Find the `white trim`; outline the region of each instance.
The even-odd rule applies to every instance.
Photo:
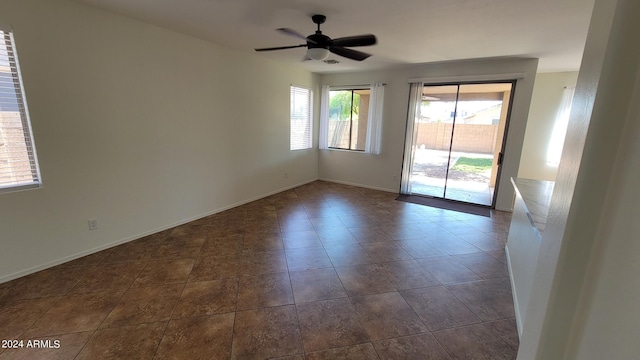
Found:
[[[408,81],[410,83],[422,82],[426,85],[432,84],[443,83],[448,83],[486,81],[497,81],[514,80],[523,79],[526,74],[524,73],[503,73],[501,74],[471,75],[444,76],[438,77],[431,77],[409,78]]]
[[[0,284],[43,270],[59,265],[82,257],[88,255],[150,235],[166,230],[209,216],[264,198],[285,191],[320,180],[316,178],[293,185],[289,186],[246,200],[230,205],[199,215],[165,226],[148,231],[96,247],[85,251],[43,264],[0,277]]]

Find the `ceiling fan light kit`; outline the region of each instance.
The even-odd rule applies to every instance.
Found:
[[[330,52],[357,61],[361,61],[371,56],[371,54],[347,48],[350,47],[355,47],[375,45],[377,41],[376,37],[371,34],[345,37],[333,39],[323,34],[319,26],[326,21],[325,15],[312,15],[312,21],[317,25],[317,29],[315,33],[306,37],[294,30],[286,28],[279,28],[277,30],[287,35],[306,40],[306,43],[298,45],[255,49],[255,51],[267,51],[287,49],[302,47],[307,47],[307,57],[313,60],[317,60],[322,61],[328,59]]]
[[[307,51],[307,55],[310,59],[315,60],[324,60],[328,58],[330,53],[329,49],[323,48],[309,48]]]

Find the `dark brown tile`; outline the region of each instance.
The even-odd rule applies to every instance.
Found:
[[[480,252],[482,253],[477,253],[458,255],[452,256],[457,260],[484,279],[509,276],[507,265],[504,263],[487,254]]]
[[[305,356],[302,354],[298,355],[287,356],[283,357],[271,358],[271,360],[305,360]]]
[[[195,264],[195,260],[191,258],[184,259],[152,261],[148,262],[146,266],[136,280],[132,286],[137,287],[163,284],[178,283],[182,283],[186,282]]]
[[[198,281],[204,281],[231,278],[236,278],[240,275],[241,259],[240,255],[228,255],[226,256],[218,256],[214,257],[202,256],[198,258],[191,272],[188,280],[189,282]]]
[[[488,323],[490,326],[492,331],[499,336],[511,346],[515,350],[517,351],[519,347],[519,337],[517,328],[517,324],[515,318],[508,319],[504,319]]]
[[[0,354],[0,360],[62,360],[73,359],[82,349],[89,340],[94,331],[66,334],[51,336],[43,336],[36,339],[22,339],[24,342],[24,347],[12,350],[8,350]],[[28,347],[28,340],[37,340],[45,342],[46,347]]]
[[[295,301],[297,303],[299,303],[347,297],[347,294],[337,274],[333,268],[327,268],[323,269],[317,269],[302,271],[291,271],[290,275]]]
[[[172,312],[181,295],[184,285],[182,284],[173,284],[169,285],[161,285],[146,287],[130,288],[122,297],[118,303],[109,314],[101,325],[101,328],[121,326],[144,323],[169,320]]]
[[[159,246],[162,240],[157,238],[149,238],[128,242],[114,247],[111,252],[102,263],[142,262],[151,260],[153,255],[156,250],[157,246]]]
[[[276,218],[272,220],[258,220],[245,223],[244,230],[245,234],[252,234],[269,233],[280,232],[280,227]]]
[[[322,359],[331,360],[370,360],[379,359],[374,348],[370,342],[365,344],[361,344],[328,350],[307,354],[306,360],[324,360]]]
[[[235,255],[241,254],[244,248],[244,235],[233,235],[227,236],[213,237],[209,236],[201,248],[201,256],[211,256],[215,257]]]
[[[291,288],[291,284],[288,272],[271,274],[255,276],[249,276],[241,277],[239,286],[237,304],[238,310],[245,310],[285,305],[294,303],[293,293]]]
[[[25,334],[29,336],[37,336],[54,335],[67,333],[88,331],[97,329],[101,323],[115,306],[123,293],[107,292],[97,292],[99,293],[78,294],[68,295],[63,297],[58,301],[41,317],[34,324]]]
[[[223,280],[218,280],[198,282],[191,282],[186,284],[179,301],[173,312],[172,318],[182,318],[218,314],[232,312],[236,311],[236,303],[238,287],[238,283],[237,279],[227,279]]]
[[[433,287],[399,291],[407,302],[428,328],[432,331],[481,322],[479,318],[443,286],[437,286]]]
[[[448,284],[481,280],[480,276],[479,276],[454,258],[450,256],[444,256],[440,257],[432,257],[418,260],[419,263],[439,281],[444,284]]]
[[[175,320],[171,320],[168,325],[161,341],[154,360],[175,359],[229,359],[231,352],[232,338],[235,314],[231,313],[225,314]]]
[[[447,252],[437,244],[434,244],[433,242],[422,239],[412,239],[410,240],[403,240],[399,242],[400,246],[408,252],[413,258],[418,259],[428,258],[440,256],[447,255]]]
[[[370,263],[372,262],[360,244],[356,243],[355,244],[325,245],[325,250],[331,261],[334,266],[344,266],[364,264]]]
[[[381,267],[375,264],[366,264],[362,265],[357,265],[342,267],[337,267],[336,271],[343,285],[349,296],[361,296],[371,294],[390,292],[396,290],[386,278]]]
[[[0,333],[0,339],[16,339],[26,330],[30,327],[44,314],[56,304],[60,297],[43,298],[19,301],[8,303],[0,307]]]
[[[254,310],[240,311],[236,313],[235,325],[233,333],[232,359],[262,359],[280,357],[299,354],[303,352],[300,332],[297,319],[295,306],[289,305],[287,306],[266,308]]]
[[[382,228],[374,226],[361,226],[365,224],[361,224],[357,223],[351,223],[348,229],[355,240],[361,243],[384,242],[391,241],[395,240]]]
[[[475,359],[498,360],[509,360],[516,359],[517,352],[496,334],[492,330],[490,324],[479,324],[434,332],[433,334],[438,341],[451,357],[453,359]]]
[[[248,222],[254,222],[272,220],[278,220],[277,211],[271,206],[269,206],[269,209],[253,209],[246,212],[245,219]]]
[[[253,234],[245,236],[243,246],[244,250],[256,251],[260,251],[281,250],[284,248],[281,234],[279,232],[277,233]]]
[[[285,250],[287,261],[289,271],[303,270],[333,267],[333,266],[328,256],[323,247],[319,247],[317,248],[311,248],[289,249]]]
[[[156,250],[152,256],[153,259],[169,259],[194,258],[198,256],[203,245],[206,239],[206,231],[192,234],[173,235],[164,240],[157,246]]]
[[[69,293],[81,293],[103,291],[117,291],[124,292],[129,288],[146,265],[144,262],[129,262],[125,263],[109,264],[96,266],[90,269],[85,276]]]
[[[391,338],[419,333],[428,332],[427,328],[398,292],[389,292],[391,293],[378,294],[352,298],[351,300],[360,320],[372,341]]]
[[[322,241],[323,240],[320,236],[320,232],[331,232],[335,230],[340,230],[345,231],[351,236],[347,229],[337,216],[327,216],[323,217],[314,217],[309,219],[314,229],[318,234]]]
[[[12,301],[38,298],[62,296],[69,292],[83,277],[87,271],[87,267],[82,267],[60,268],[56,267],[37,272],[12,281],[4,284],[3,285],[4,290],[0,292],[0,305]]]
[[[425,235],[424,227],[418,223],[402,224],[397,222],[393,222],[384,227],[384,231],[394,240],[410,239],[414,239],[423,238]]]
[[[287,267],[285,254],[283,250],[277,251],[248,251],[243,254],[240,271],[241,275],[257,275],[273,273],[285,272],[289,269]]]
[[[367,257],[374,263],[380,263],[393,261],[408,260],[412,259],[412,256],[408,253],[395,242],[376,242],[374,243],[364,243],[360,245],[364,250]]]
[[[96,331],[93,336],[75,359],[80,360],[107,359],[152,359],[157,349],[162,337],[167,324],[166,322],[153,322],[155,323],[141,324],[137,325],[103,329]]]
[[[308,248],[321,247],[323,246],[316,232],[312,229],[313,230],[301,231],[283,232],[283,240],[285,249],[291,249]]]
[[[373,344],[377,353],[382,360],[416,359],[433,360],[449,360],[451,359],[445,351],[431,334],[421,334],[387,340],[379,341]]]
[[[369,342],[370,339],[365,329],[358,319],[358,316],[354,308],[349,299],[337,299],[300,304],[296,305],[304,346],[305,352],[311,352],[352,345]]]
[[[420,322],[431,329],[470,329],[448,336],[446,331],[439,331],[442,341],[454,339],[466,345],[451,348],[451,358],[502,358],[501,346],[517,351],[518,337],[510,301],[504,246],[509,228],[510,213],[494,212],[491,219],[394,201],[394,194],[318,181],[90,255],[23,278],[0,285],[0,336],[65,340],[64,348],[11,354],[0,349],[0,358],[72,358],[80,351],[80,358],[152,358],[159,346],[158,358],[189,358],[210,357],[304,359],[303,348],[308,350],[307,358],[449,358],[437,341],[419,326]],[[92,298],[108,292],[120,297],[111,304],[112,312],[102,306],[106,301]],[[262,308],[237,312],[234,344],[228,319],[233,319],[237,308]],[[487,319],[486,328],[465,325]],[[160,339],[170,320],[162,346]],[[159,334],[152,325],[160,324]],[[184,258],[192,264],[179,264]],[[480,277],[497,281],[482,282]]]
[[[287,233],[305,231],[314,231],[314,227],[305,214],[304,218],[299,217],[297,218],[291,218],[280,220],[280,228],[283,233]]]
[[[479,231],[476,232],[462,235],[459,236],[464,240],[478,248],[484,251],[492,251],[497,250],[504,249],[504,241],[498,236],[489,234]]]
[[[460,300],[483,321],[488,321],[513,317],[515,316],[513,301],[509,277],[472,282],[452,285],[447,286],[447,289]]]
[[[188,223],[175,227],[171,230],[169,236],[165,238],[165,242],[167,240],[172,241],[178,239],[182,240],[183,239],[188,240],[195,239],[199,239],[207,236],[207,226],[199,221],[193,221]]]
[[[347,228],[343,227],[333,227],[317,229],[316,230],[318,237],[324,246],[337,246],[344,245],[355,244],[358,242],[356,240],[348,230]]]
[[[396,289],[401,290],[440,285],[440,282],[430,273],[425,269],[415,260],[407,260],[403,261],[390,262],[379,265],[387,279]]]
[[[507,262],[506,253],[504,249],[500,249],[502,250],[496,250],[484,252],[487,254],[493,257],[497,260],[506,264],[507,264]]]
[[[436,242],[440,248],[444,250],[447,254],[452,255],[475,253],[481,252],[481,250],[475,246],[465,241],[461,238],[454,235],[450,235],[445,238],[437,238],[431,239],[432,242]]]
[[[57,267],[61,268],[76,267],[93,266],[102,264],[108,256],[112,251],[112,249],[107,249],[91,254],[87,255],[71,261],[62,264],[57,266]]]

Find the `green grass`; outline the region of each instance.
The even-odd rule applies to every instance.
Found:
[[[477,173],[486,171],[491,169],[493,160],[489,158],[478,158],[460,157],[452,168],[454,170],[471,173]]]

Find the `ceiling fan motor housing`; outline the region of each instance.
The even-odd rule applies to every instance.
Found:
[[[317,32],[315,33],[317,34],[310,35],[306,38],[311,41],[307,41],[307,47],[310,48],[322,48],[329,49],[331,40],[332,39],[327,36],[322,34]]]

